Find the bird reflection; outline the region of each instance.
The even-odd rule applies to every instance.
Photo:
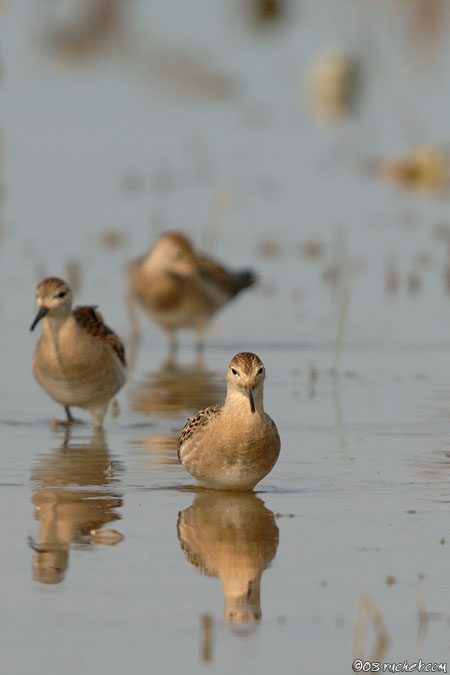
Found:
[[[260,586],[262,574],[275,556],[279,539],[279,531],[274,515],[254,493],[229,493],[205,491],[196,495],[190,507],[179,513],[177,525],[177,531],[180,544],[190,563],[197,567],[202,574],[218,577],[222,580],[225,599],[224,608],[224,617],[229,624],[246,624],[249,628],[261,619]]]
[[[211,373],[206,370],[203,358],[199,356],[193,366],[186,367],[178,365],[173,357],[164,360],[159,370],[153,373],[148,373],[144,382],[131,393],[131,406],[136,412],[151,414],[158,417],[171,417],[183,411],[191,412],[222,401],[224,396],[224,385]]]
[[[34,468],[30,477],[37,487],[31,501],[36,506],[35,514],[40,526],[38,542],[30,539],[30,544],[34,551],[33,564],[33,580],[54,585],[63,581],[69,562],[69,552],[71,544],[88,545],[92,530],[99,530],[105,523],[120,519],[117,509],[122,505],[121,495],[112,488],[117,480],[114,475],[117,471],[117,463],[111,460],[103,432],[97,428],[88,442],[69,445],[70,431],[67,431],[65,441],[59,449],[44,456]],[[105,543],[117,543],[121,538],[120,534],[112,531],[117,537],[106,538]]]

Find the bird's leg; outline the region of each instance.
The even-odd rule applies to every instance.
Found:
[[[108,408],[108,403],[99,406],[95,408],[91,408],[90,411],[93,416],[95,428],[98,429],[102,427],[104,418]]]
[[[65,425],[64,434],[64,439],[62,447],[66,450],[69,446],[69,442],[71,437],[71,427],[67,424]]]
[[[69,406],[64,406],[66,414],[66,420],[59,420],[51,419],[51,426],[54,428],[63,427],[68,428],[74,424],[81,424],[85,423],[81,420],[74,418],[71,413]]]
[[[59,420],[52,418],[51,421],[51,426],[55,429],[61,427],[69,428],[72,424],[77,423],[82,423],[81,421],[74,418],[71,413],[69,406],[63,406],[66,413],[66,420]]]

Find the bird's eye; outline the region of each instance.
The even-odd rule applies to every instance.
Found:
[[[238,375],[238,371],[236,369],[232,368],[231,367],[231,371],[233,375]]]
[[[67,291],[61,291],[57,296],[57,297],[62,298],[66,295]]]
[[[259,375],[263,373],[263,367],[262,367],[258,370],[257,374]]]

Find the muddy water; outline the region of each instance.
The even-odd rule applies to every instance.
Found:
[[[447,201],[405,193],[360,170],[367,155],[402,153],[411,127],[434,130],[432,138],[424,131],[416,141],[445,139],[448,101],[439,76],[448,60],[444,40],[414,74],[400,16],[382,3],[368,15],[352,1],[340,13],[292,4],[288,19],[264,28],[226,3],[199,8],[201,23],[181,5],[169,16],[164,3],[136,4],[125,20],[108,16],[85,32],[88,42],[67,40],[57,27],[69,19],[49,4],[27,1],[2,8],[2,103],[0,293],[0,488],[3,542],[0,611],[5,672],[83,673],[136,671],[171,672],[350,672],[352,660],[445,662],[449,659],[449,529],[450,411]],[[87,416],[68,432],[49,423],[63,413],[37,386],[29,368],[36,337],[27,330],[34,315],[34,284],[48,273],[79,279],[76,302],[99,305],[108,323],[125,339],[132,372],[119,398],[119,415],[108,415],[103,434],[95,433]],[[212,327],[203,359],[196,356],[191,335],[183,335],[177,360],[167,359],[165,336],[142,317],[143,340],[132,346],[125,305],[126,266],[164,227],[180,227],[212,253],[234,265],[257,269],[260,284],[224,310]],[[276,467],[251,496],[198,492],[176,458],[176,437],[191,412],[223,399],[225,367],[234,353],[243,349],[257,352],[267,366],[266,407],[281,431],[282,451]],[[302,75],[317,52],[340,41],[362,55],[368,83],[357,115],[328,128],[308,111]],[[405,109],[416,111],[414,121],[403,124]]]

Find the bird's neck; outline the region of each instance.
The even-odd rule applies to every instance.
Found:
[[[263,569],[257,569],[258,560],[248,560],[244,560],[243,569],[232,568],[227,575],[221,574],[225,599],[225,610],[226,614],[233,610],[241,611],[246,610],[261,611],[260,602],[260,586]]]
[[[141,269],[147,274],[153,274],[157,273],[160,274],[166,271],[166,265],[164,260],[157,252],[151,251],[144,259],[141,264]]]
[[[238,413],[242,416],[252,418],[254,418],[254,413],[251,412],[250,400],[244,391],[229,386],[227,392],[224,409],[235,414]],[[264,415],[263,394],[262,388],[258,387],[253,393],[256,414]]]
[[[75,319],[72,312],[68,312],[64,313],[47,315],[43,320],[43,335],[45,339],[51,339],[56,344],[58,343],[62,329],[64,328],[64,332],[73,330],[76,331],[77,327]]]

